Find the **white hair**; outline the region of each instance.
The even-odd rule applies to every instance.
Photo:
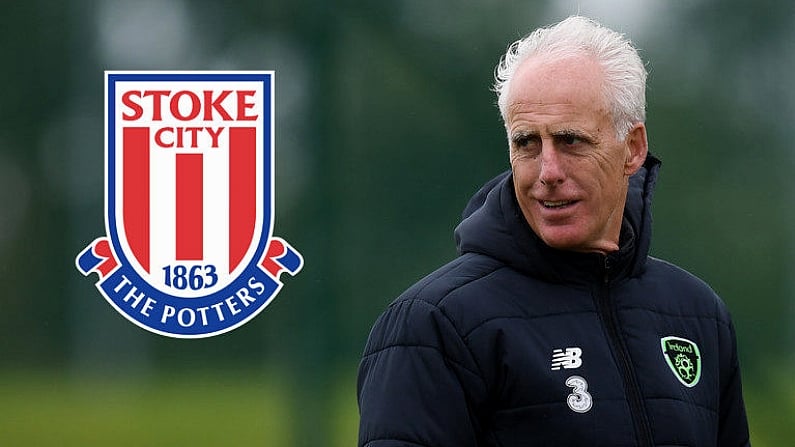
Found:
[[[646,105],[645,92],[647,72],[637,50],[625,36],[603,26],[592,19],[580,16],[571,16],[564,20],[548,27],[538,29],[521,39],[511,44],[495,69],[495,79],[494,90],[497,95],[497,102],[503,121],[506,121],[508,94],[513,76],[519,66],[530,57],[539,56],[552,58],[563,58],[576,55],[589,55],[595,57],[603,70],[604,78],[604,96],[610,110],[618,139],[622,141],[634,124],[646,121]]]

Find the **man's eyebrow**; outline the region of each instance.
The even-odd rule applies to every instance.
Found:
[[[523,138],[536,137],[540,136],[540,132],[533,130],[514,130],[516,131],[511,131],[510,136],[511,140],[515,141],[516,140]]]
[[[571,128],[566,128],[551,132],[550,135],[554,138],[567,138],[574,137],[583,140],[587,142],[594,143],[598,140],[589,133],[585,131]]]
[[[585,132],[572,128],[565,128],[550,132],[550,135],[554,137],[580,136],[587,135]]]

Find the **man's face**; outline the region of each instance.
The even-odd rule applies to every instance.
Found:
[[[609,252],[617,249],[629,176],[639,169],[645,159],[647,148],[644,124],[636,124],[623,141],[619,141],[603,92],[601,67],[591,57],[575,56],[556,60],[546,61],[540,58],[531,58],[521,64],[511,81],[506,112],[506,125],[510,146],[510,156],[517,199],[524,216],[535,233],[548,245],[556,248],[577,251]]]

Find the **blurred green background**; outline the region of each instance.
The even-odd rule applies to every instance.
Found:
[[[795,3],[769,0],[675,1],[422,1],[358,2],[342,0],[239,1],[99,0],[4,2],[0,40],[4,68],[0,73],[0,441],[3,446],[151,446],[174,445],[355,446],[358,418],[355,395],[356,367],[371,324],[388,303],[408,285],[455,255],[452,232],[467,198],[487,179],[508,167],[504,133],[490,88],[493,68],[507,44],[531,30],[579,11],[631,36],[650,67],[648,121],[651,150],[665,162],[656,196],[653,254],[683,266],[707,280],[729,304],[737,328],[753,442],[757,446],[790,445],[795,437],[795,305],[792,125],[795,121]],[[176,340],[149,334],[121,317],[74,267],[74,256],[103,231],[103,73],[107,69],[276,69],[276,233],[302,252],[307,264],[263,313],[240,329],[209,340]]]

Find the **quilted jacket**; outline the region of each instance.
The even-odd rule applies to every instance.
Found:
[[[517,204],[509,171],[490,181],[472,198],[455,233],[459,256],[408,289],[386,309],[373,326],[361,362],[357,384],[360,415],[359,447],[588,446],[748,446],[749,442],[734,330],[725,305],[707,284],[680,268],[648,255],[651,235],[651,201],[660,162],[650,154],[641,170],[631,178],[618,251],[608,254],[563,252],[546,246],[529,228]]]

